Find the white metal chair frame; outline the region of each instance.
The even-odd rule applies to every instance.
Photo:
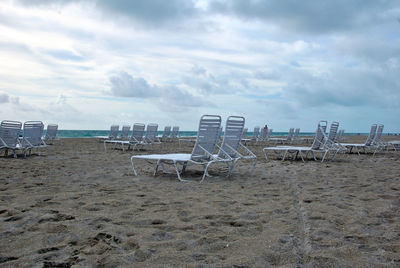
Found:
[[[8,150],[12,150],[14,158],[17,158],[17,154],[16,151],[19,150],[19,140],[18,140],[22,125],[22,123],[18,121],[4,120],[1,122],[0,129],[0,150],[5,150],[5,156],[9,155],[8,154]]]

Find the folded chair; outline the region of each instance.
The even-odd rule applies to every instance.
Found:
[[[363,152],[366,153],[368,148],[370,147],[375,137],[377,129],[377,124],[372,124],[371,127],[369,135],[367,138],[365,143],[364,144],[348,143],[340,143],[341,145],[346,147],[349,151],[350,154],[354,148],[360,156],[360,150],[358,149],[363,149]]]
[[[23,136],[22,140],[20,144],[20,150],[24,151],[24,156],[25,158],[28,151],[30,155],[32,149],[36,149],[39,156],[40,154],[40,149],[43,148],[48,148],[48,145],[42,140],[42,136],[44,128],[44,124],[40,121],[28,121],[24,123],[23,128]]]
[[[191,154],[183,153],[165,154],[135,155],[131,157],[133,173],[137,176],[134,160],[137,159],[143,159],[149,161],[156,161],[156,167],[155,165],[154,175],[156,175],[159,165],[165,172],[164,164],[172,164],[174,167],[179,181],[184,181],[181,177],[180,173],[184,172],[188,164],[195,164],[203,166],[203,175],[201,181],[203,181],[206,176],[209,176],[208,169],[211,164],[220,160],[220,159],[212,154],[216,148],[219,137],[218,135],[221,124],[221,117],[217,115],[203,115],[200,120],[197,138]],[[182,170],[179,172],[178,164],[182,164]]]
[[[141,142],[142,142],[144,132],[145,128],[145,125],[141,123],[135,123],[133,126],[132,132],[132,136],[127,140],[120,140],[116,139],[106,140],[104,142],[104,146],[105,150],[107,149],[106,144],[113,144],[114,146],[114,150],[118,145],[124,152],[125,150],[125,145],[128,146],[128,151],[132,145],[134,150],[135,149],[137,144]]]
[[[22,125],[22,123],[17,121],[4,120],[1,122],[0,129],[0,150],[5,150],[5,156],[9,155],[8,154],[8,150],[14,151],[13,152],[14,158],[18,158],[17,157],[16,151],[19,150],[19,144],[18,140]]]
[[[305,162],[303,157],[307,157],[310,152],[315,160],[317,160],[315,153],[326,153],[327,148],[324,148],[324,141],[325,133],[327,125],[327,121],[320,121],[318,124],[313,143],[311,147],[291,146],[283,146],[267,147],[263,149],[264,155],[268,161],[267,151],[274,151],[280,159],[281,157],[284,161],[288,153],[289,154],[294,155],[295,160],[299,154],[303,162]],[[322,161],[325,159],[323,157]]]

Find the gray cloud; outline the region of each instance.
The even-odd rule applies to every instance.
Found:
[[[111,1],[107,0],[37,0],[33,1],[29,0],[18,0],[16,1],[26,6],[34,6],[58,8],[62,7],[64,5],[75,3],[92,4],[96,6],[104,15],[109,16],[115,19],[121,19],[121,17],[131,20],[143,25],[162,26],[171,22],[172,22],[195,17],[199,12],[195,5],[195,1],[189,0],[156,0],[148,1],[134,0],[130,1],[122,0],[115,0]]]
[[[167,108],[172,106],[179,107],[190,107],[213,106],[211,102],[205,100],[200,96],[195,96],[188,92],[176,86],[164,86],[150,85],[144,78],[132,76],[126,72],[121,72],[117,75],[115,75],[110,78],[111,86],[111,94],[117,97],[129,97],[141,99],[152,99],[157,103],[161,104],[160,108]]]
[[[211,1],[210,6],[211,11],[227,15],[232,14],[244,19],[258,19],[263,20],[289,30],[299,31],[314,33],[320,33],[345,30],[346,31],[355,27],[363,27],[380,23],[384,20],[392,19],[395,24],[396,13],[391,16],[382,16],[388,11],[399,7],[399,2],[394,0],[389,1],[385,0],[368,1],[358,0],[340,0],[332,1],[328,0],[312,1],[302,1],[292,0],[284,1],[262,0],[217,0]]]

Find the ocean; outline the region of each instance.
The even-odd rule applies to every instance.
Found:
[[[97,136],[108,136],[109,132],[109,130],[58,130],[57,137],[62,138],[93,138]],[[188,137],[195,136],[197,135],[197,131],[180,131],[179,134],[180,137]],[[287,136],[289,132],[273,132],[272,135],[275,136]],[[301,137],[302,136],[312,136],[315,134],[312,132],[300,132]],[[369,133],[345,133],[345,135],[366,135]],[[253,134],[253,132],[248,132],[246,137],[251,137]],[[158,131],[158,134],[160,137],[163,133],[163,131]]]

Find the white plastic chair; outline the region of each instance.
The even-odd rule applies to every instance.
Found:
[[[5,156],[9,155],[8,154],[8,150],[14,151],[13,152],[13,154],[14,158],[18,158],[17,157],[16,151],[19,150],[19,142],[18,140],[22,125],[22,123],[21,122],[8,120],[4,120],[1,122],[0,129],[0,150],[5,150]]]
[[[133,171],[136,177],[137,175],[134,160],[137,159],[142,159],[150,161],[152,160],[157,162],[154,172],[155,176],[160,165],[163,171],[165,171],[164,164],[172,164],[174,167],[179,181],[186,181],[182,179],[180,174],[185,171],[188,164],[194,164],[203,166],[203,175],[201,181],[203,181],[206,176],[209,176],[208,169],[211,164],[219,160],[213,154],[219,138],[218,134],[221,126],[221,117],[217,115],[203,115],[200,120],[197,138],[191,154],[184,153],[164,154],[138,155],[131,156],[131,162]],[[182,164],[182,170],[179,172],[178,164]]]

